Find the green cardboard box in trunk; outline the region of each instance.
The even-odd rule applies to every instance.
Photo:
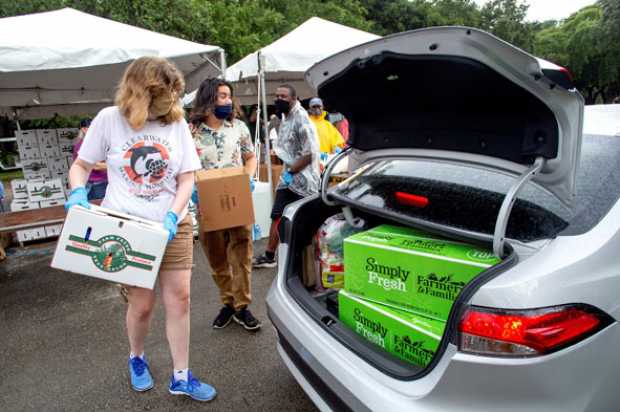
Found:
[[[373,229],[350,236],[344,240],[345,290],[369,300],[443,321],[447,320],[452,305],[465,285],[483,271],[501,262],[491,251],[461,242],[447,240],[413,229],[388,225],[381,225]]]
[[[401,311],[384,305],[376,304],[342,290],[339,293],[339,320],[367,340],[381,347],[388,352],[406,361],[423,367],[430,363],[437,349],[445,328],[445,322],[439,321],[408,312]]]

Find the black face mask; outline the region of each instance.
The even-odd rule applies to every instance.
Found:
[[[216,105],[214,109],[214,114],[217,118],[221,120],[226,119],[231,115],[233,110],[232,105],[233,104],[229,104],[227,105]]]
[[[290,103],[287,101],[279,99],[276,99],[274,103],[276,109],[276,113],[279,117],[283,114],[288,114],[290,110]]]

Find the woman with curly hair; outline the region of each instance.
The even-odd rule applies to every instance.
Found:
[[[92,122],[69,174],[72,190],[66,205],[67,209],[77,204],[89,208],[85,187],[89,174],[97,162],[106,161],[109,183],[102,206],[117,211],[162,223],[169,234],[169,240],[159,271],[159,285],[166,316],[166,331],[173,362],[173,371],[169,386],[170,394],[187,395],[197,400],[208,401],[215,397],[215,388],[193,377],[189,369],[190,289],[191,270],[193,266],[193,237],[191,219],[188,215],[188,205],[194,182],[194,171],[201,167],[179,98],[185,86],[183,76],[173,64],[163,58],[143,57],[134,61],[125,71],[116,96],[116,105],[102,109]],[[144,352],[144,342],[149,330],[155,302],[155,290],[130,286],[128,294],[128,307],[126,319],[130,350],[128,365],[132,389],[139,391],[151,390],[154,383]]]

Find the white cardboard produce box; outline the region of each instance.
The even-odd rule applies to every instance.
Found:
[[[19,242],[23,242],[35,240],[42,239],[46,237],[46,232],[44,227],[40,227],[36,228],[18,231],[16,232],[17,238]]]
[[[37,139],[40,147],[49,146],[58,146],[58,141],[57,134],[55,129],[40,129],[36,131]]]
[[[22,165],[24,176],[27,180],[36,179],[47,179],[51,176],[46,162],[40,159],[32,160],[22,160]]]
[[[51,200],[45,200],[40,202],[40,208],[45,208],[50,207],[61,206],[65,204],[65,199],[53,199]]]
[[[17,200],[28,199],[27,182],[25,179],[14,179],[10,181],[13,195],[13,199]]]
[[[63,225],[61,224],[57,224],[59,225],[49,225],[44,227],[46,237],[55,237],[60,235],[62,230]]]
[[[41,156],[41,158],[45,159],[54,158],[60,157],[60,148],[57,143],[53,145],[40,145],[39,148]]]
[[[18,149],[21,161],[29,161],[39,159],[41,158],[41,154],[38,146],[33,146],[35,147],[19,147]]]
[[[28,189],[29,198],[31,202],[38,202],[48,200],[58,199],[62,200],[65,199],[65,195],[63,187],[63,181],[59,178],[46,180],[36,180],[28,181],[27,185]]]
[[[59,173],[64,173],[68,172],[67,163],[64,157],[58,157],[56,158],[48,158],[47,161],[48,168],[51,174],[53,175]]]
[[[10,209],[12,212],[25,210],[38,209],[40,206],[39,202],[30,202],[27,198],[25,199],[13,199],[10,205]]]
[[[75,128],[59,128],[61,129],[56,129],[59,144],[66,144],[64,143],[72,144],[74,140],[77,136],[79,131],[79,129]]]
[[[64,224],[51,265],[54,268],[103,279],[118,283],[153,289],[167,243],[168,233],[161,224],[119,213],[92,205],[90,210],[76,205],[70,209]]]
[[[20,150],[23,148],[28,149],[33,147],[38,148],[39,145],[37,135],[35,130],[21,130],[15,132],[16,141]]]

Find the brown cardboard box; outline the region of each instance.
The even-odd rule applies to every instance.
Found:
[[[272,190],[275,192],[280,179],[280,176],[283,170],[283,165],[278,165],[272,164],[271,168],[272,170]],[[259,176],[259,180],[263,182],[268,182],[267,165],[265,164],[260,164]]]
[[[316,256],[316,246],[314,242],[312,244],[307,246],[303,249],[302,260],[303,264],[302,271],[302,282],[304,286],[308,287],[312,287],[316,286],[316,280],[320,277],[319,273],[318,262]]]
[[[245,173],[243,168],[226,168],[224,169],[201,170],[196,172],[196,182],[199,198],[200,222],[201,230],[208,232],[218,230],[253,224],[255,219],[249,180],[249,176]]]

